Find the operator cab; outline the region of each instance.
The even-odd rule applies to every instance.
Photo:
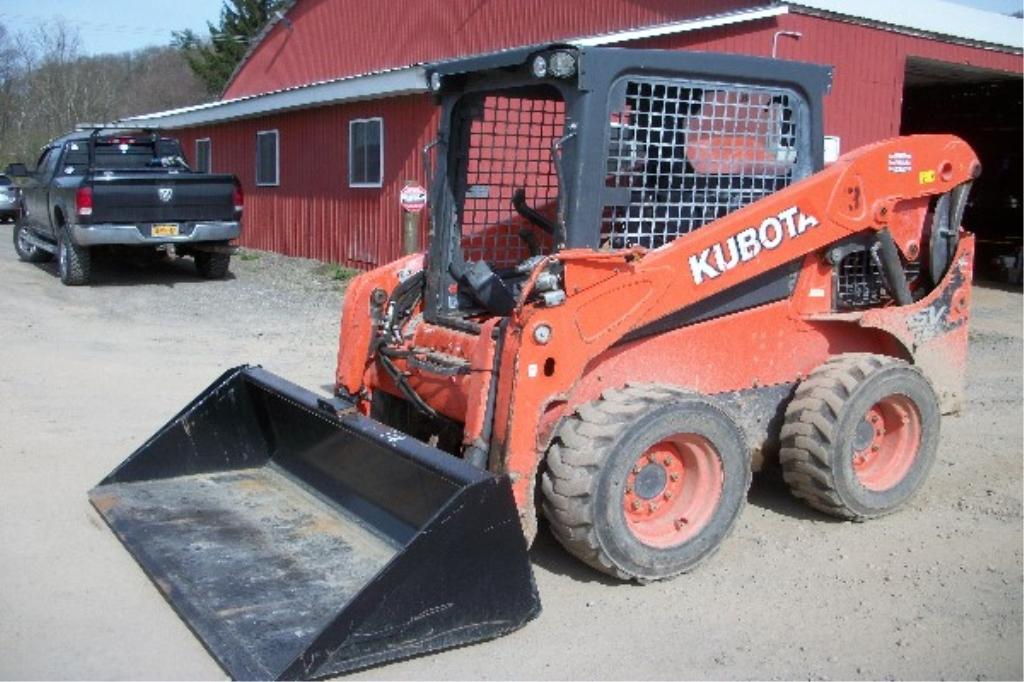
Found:
[[[525,282],[540,265],[546,268],[531,289],[531,301],[557,306],[564,298],[558,264],[545,257],[565,249],[655,249],[822,168],[821,97],[830,85],[830,71],[820,66],[739,56],[553,45],[542,49],[522,49],[437,65],[429,74],[431,87],[443,108],[431,189],[432,233],[426,289],[427,320],[472,329],[483,318],[512,312]]]

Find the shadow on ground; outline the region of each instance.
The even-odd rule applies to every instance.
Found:
[[[193,260],[189,258],[159,258],[148,256],[127,257],[97,254],[93,259],[89,286],[97,287],[116,286],[158,286],[173,287],[180,284],[200,283],[206,281],[197,274]],[[41,270],[58,280],[57,260],[34,264]],[[223,279],[228,281],[236,278],[230,271]]]

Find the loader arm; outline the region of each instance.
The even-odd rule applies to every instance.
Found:
[[[952,135],[898,137],[855,150],[824,170],[657,249],[608,252],[569,249],[554,256],[565,265],[566,303],[552,308],[520,304],[514,327],[522,331],[503,348],[495,414],[494,441],[506,457],[500,467],[511,474],[517,502],[521,509],[531,500],[538,458],[538,424],[552,422],[590,362],[630,332],[754,278],[815,253],[856,233],[889,233],[902,254],[915,258],[921,247],[924,215],[919,199],[945,193],[977,176],[981,167],[970,146]],[[806,316],[831,312],[831,299],[823,295],[800,312]],[[535,331],[542,324],[550,328],[546,343],[538,343]]]

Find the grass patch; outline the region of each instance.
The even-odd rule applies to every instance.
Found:
[[[259,260],[261,256],[259,253],[251,251],[246,250],[241,253],[239,257],[241,261],[252,261]]]
[[[358,270],[345,267],[335,263],[323,263],[315,267],[314,272],[318,275],[337,282],[344,282],[359,274]]]

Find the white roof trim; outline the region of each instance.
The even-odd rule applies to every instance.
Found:
[[[725,14],[713,15],[701,18],[663,24],[630,30],[614,32],[569,40],[570,44],[582,47],[605,46],[625,42],[712,28],[774,17],[789,13],[789,8],[785,5],[776,5],[744,10]]]
[[[215,123],[337,103],[424,92],[428,90],[424,69],[418,66],[322,82],[261,94],[119,119],[118,124],[166,129],[182,128]]]
[[[1023,39],[1020,20],[939,0],[861,0],[855,3],[844,0],[794,0],[734,12],[616,32],[570,39],[564,42],[582,47],[603,46],[760,20],[796,12],[824,16],[913,35],[952,38],[956,41],[991,49],[1021,51]],[[428,92],[425,71],[421,64],[391,70],[319,82],[261,94],[120,119],[117,123],[130,126],[172,129],[217,123],[292,110],[360,100]]]
[[[1024,24],[1017,18],[941,0],[860,0],[853,2],[846,0],[790,0],[791,11],[815,15],[819,15],[907,34],[933,38],[940,37],[982,48],[1021,51],[1024,46]]]
[[[358,100],[428,92],[424,69],[418,65],[393,70],[326,81],[271,92],[120,119],[117,123],[132,126],[172,129],[217,123],[292,110]],[[788,12],[786,5],[768,6],[631,30],[579,38],[566,42],[581,46],[598,46],[679,33],[774,17]]]

